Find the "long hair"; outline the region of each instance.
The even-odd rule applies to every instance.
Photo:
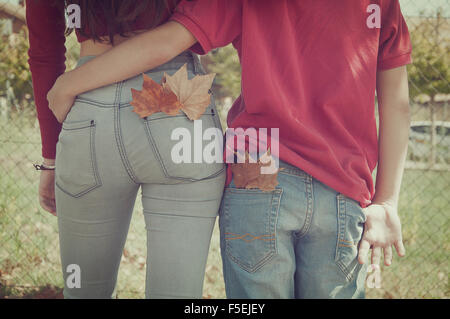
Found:
[[[113,38],[116,34],[123,36],[127,36],[131,31],[131,26],[141,14],[145,14],[145,18],[146,24],[143,29],[150,29],[155,27],[161,23],[164,16],[168,16],[165,13],[171,14],[179,0],[65,0],[65,5],[74,4],[79,5],[81,12],[81,27],[78,31],[84,36],[100,42],[108,42],[100,38],[99,30],[103,28],[103,25],[100,29],[99,24],[104,22],[109,41],[112,45],[114,43]],[[70,34],[74,29],[67,29],[65,34]],[[55,0],[61,3],[63,0]],[[86,27],[88,31],[86,34]]]

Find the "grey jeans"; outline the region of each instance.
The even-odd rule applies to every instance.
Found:
[[[194,136],[194,123],[181,112],[173,117],[160,112],[142,119],[131,109],[131,88],[142,90],[142,75],[121,82],[84,93],[78,96],[63,125],[57,145],[55,180],[55,195],[58,218],[61,259],[65,285],[64,298],[114,298],[118,270],[138,190],[142,187],[142,202],[147,238],[146,298],[201,298],[203,281],[210,240],[221,199],[225,180],[225,168],[223,163],[175,163],[171,156],[171,150],[178,141],[170,139],[174,128],[185,128]],[[166,64],[145,73],[159,83],[164,73],[172,74],[187,62],[189,77],[204,73],[196,56],[185,52]],[[220,128],[220,123],[213,100],[201,118],[202,129]],[[88,55],[79,60],[77,67],[94,57]],[[72,278],[77,274],[73,269],[78,269],[79,279]]]

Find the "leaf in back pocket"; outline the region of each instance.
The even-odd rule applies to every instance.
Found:
[[[162,86],[143,73],[143,87],[141,91],[133,89],[131,89],[133,100],[129,103],[134,107],[133,112],[137,113],[141,118],[152,115],[157,112],[164,112],[170,115],[174,115],[178,114],[181,106],[175,94],[169,89]]]
[[[250,155],[246,150],[245,154],[245,158],[243,163],[233,163],[229,165],[233,174],[234,183],[237,188],[245,188],[252,181],[258,178],[260,174],[260,163],[258,163],[254,160],[250,161]]]
[[[236,188],[258,189],[269,192],[274,190],[278,183],[277,177],[278,173],[281,169],[277,168],[275,172],[271,174],[262,174],[262,167],[267,167],[271,166],[273,159],[270,153],[270,149],[256,161],[251,157],[247,151],[245,155],[244,163],[233,163],[229,165],[233,174],[233,178]],[[239,156],[236,152],[235,154]]]
[[[191,79],[188,79],[187,64],[185,64],[172,76],[165,74],[162,82],[164,87],[169,87],[172,92],[177,96],[179,101],[181,104],[181,108],[188,118],[192,120],[199,119],[211,102],[211,96],[209,92],[216,74],[197,75]]]

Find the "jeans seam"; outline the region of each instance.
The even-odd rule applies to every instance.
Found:
[[[154,139],[151,133],[151,131],[149,125],[150,125],[148,120],[144,120],[145,129],[148,140],[156,156],[166,178],[169,178],[169,175],[165,166],[162,160],[161,154],[160,153],[157,147]]]
[[[297,239],[304,237],[308,232],[310,228],[314,209],[313,205],[314,201],[313,186],[313,180],[312,176],[308,175],[306,176],[305,177],[306,181],[305,182],[305,189],[307,196],[307,207],[304,225],[302,227],[295,235]]]
[[[183,200],[171,198],[163,198],[153,197],[146,195],[141,195],[142,198],[145,198],[159,200],[167,201],[182,202],[197,203],[201,203],[215,201],[216,201],[222,198],[218,198],[203,200],[189,200],[183,199]]]
[[[110,108],[115,106],[115,104],[105,103],[100,102],[96,101],[94,101],[84,98],[77,98],[76,97],[75,102],[79,102],[88,104],[102,108]]]
[[[344,247],[340,243],[345,241],[345,230],[347,215],[347,211],[346,213],[347,208],[346,201],[344,195],[338,193],[337,198],[337,207],[338,209],[337,213],[338,217],[337,216],[338,228],[338,236],[336,242],[335,262],[340,269],[343,273],[348,281],[351,281],[353,278],[353,274],[349,272],[347,268],[341,260],[340,247]]]
[[[277,231],[279,212],[281,204],[281,199],[283,194],[283,190],[281,187],[278,196],[273,196],[272,199],[272,213],[275,217],[273,223],[274,221],[274,226],[273,224],[272,229],[274,229],[274,236],[275,240],[271,243],[275,256],[278,252],[277,240]],[[271,229],[269,229],[267,233],[270,233]],[[272,222],[272,220],[269,221]]]
[[[281,166],[279,167],[283,169],[279,171],[279,174],[287,175],[297,177],[299,177],[303,179],[307,180],[310,175],[304,172],[295,172],[294,169]]]
[[[114,108],[114,129],[115,133],[114,135],[121,159],[126,171],[130,178],[134,183],[139,184],[139,182],[136,177],[131,167],[127,158],[122,139],[120,123],[120,105],[121,91],[123,87],[123,81],[116,84],[116,90]]]
[[[89,128],[89,138],[90,154],[89,159],[90,163],[90,167],[93,176],[95,180],[95,184],[87,189],[76,194],[73,194],[64,189],[55,179],[55,184],[61,191],[70,196],[74,198],[78,198],[101,186],[102,184],[97,167],[97,163],[95,151],[95,129],[96,125],[94,121],[93,125],[91,119],[91,125],[89,126],[77,128],[78,129],[82,129]],[[68,130],[77,130],[74,128],[72,129],[65,129]]]
[[[96,180],[97,186],[103,185],[102,184],[97,165],[97,161],[95,147],[95,138],[96,126],[95,124],[91,127],[90,132],[90,137],[91,141],[90,145],[91,149],[91,164],[95,180]]]

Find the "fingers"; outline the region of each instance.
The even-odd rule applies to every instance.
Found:
[[[42,208],[52,214],[52,215],[56,216],[56,204],[54,199],[49,198],[42,196],[40,196],[40,204]]]
[[[377,246],[372,248],[371,263],[377,265],[381,264],[380,263],[381,258],[381,254],[382,250],[381,247]]]
[[[375,246],[377,247],[372,247],[371,264],[379,265],[380,264],[382,252],[384,252],[384,264],[389,267],[392,263],[393,257],[393,251],[391,246],[383,248],[379,246]],[[358,256],[358,260],[360,264],[364,264],[367,259],[367,256],[371,247],[370,243],[366,240],[361,240]],[[402,257],[405,255],[405,249],[403,245],[402,241],[397,241],[394,245],[399,256]]]
[[[65,119],[67,114],[63,115],[65,114],[58,114],[60,115],[56,116],[59,123],[61,124],[63,123]]]
[[[384,263],[386,266],[390,266],[392,262],[392,248],[393,247],[389,246],[385,248],[384,249]]]
[[[55,171],[48,170],[46,171],[41,171],[40,181],[39,186],[39,202],[41,207],[45,210],[49,212],[56,217],[56,211],[55,192],[54,187],[55,177],[54,175]]]
[[[399,240],[395,242],[394,245],[398,255],[401,257],[405,256],[406,253],[405,248],[403,244],[402,240]]]
[[[358,255],[358,260],[360,264],[364,264],[366,262],[368,254],[370,248],[370,244],[367,240],[363,239],[362,239],[360,243]]]

